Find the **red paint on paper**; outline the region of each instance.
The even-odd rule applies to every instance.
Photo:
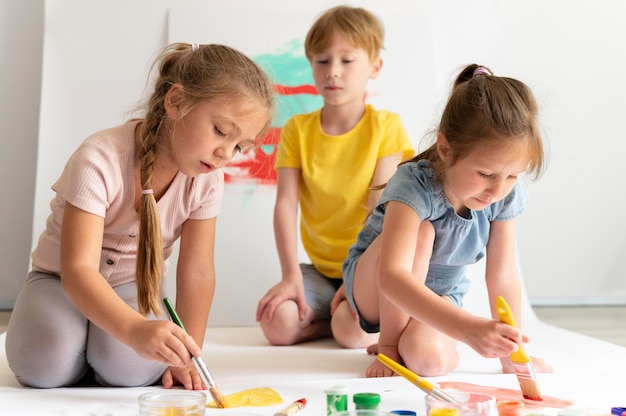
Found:
[[[531,400],[524,398],[520,390],[516,390],[490,386],[484,386],[461,382],[440,382],[439,386],[445,389],[449,388],[467,392],[488,394],[495,397],[497,402],[504,401],[523,401],[526,408],[566,408],[572,405],[572,401],[544,395],[542,401]]]

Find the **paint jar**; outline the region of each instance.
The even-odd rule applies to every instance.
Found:
[[[525,405],[523,401],[518,401],[512,400],[510,401],[501,401],[497,403],[498,416],[523,416],[525,409]]]
[[[439,408],[435,408],[431,409],[429,416],[459,416],[459,409],[454,407],[437,407]]]
[[[417,412],[410,410],[392,410],[390,413],[394,415],[407,416],[417,416]]]
[[[612,407],[611,410],[611,414],[613,415],[622,416],[626,415],[626,407]]]
[[[448,412],[435,409],[458,409],[458,416],[497,416],[498,414],[495,397],[490,395],[477,393],[469,393],[460,391],[453,389],[447,389],[444,391],[461,403],[459,404],[454,404],[442,401],[429,394],[425,397],[426,413],[427,416],[431,416],[434,409],[436,414],[436,415],[443,416],[437,412]]]
[[[365,392],[367,393],[357,393],[353,395],[353,402],[357,411],[362,409],[367,410],[377,410],[379,406],[381,399],[380,395],[377,393],[371,393]]]
[[[348,388],[344,386],[333,386],[325,389],[327,408],[327,416],[329,416],[334,413],[342,412],[347,411],[348,403]]]
[[[170,390],[164,391],[160,390],[141,394],[138,399],[139,405],[139,416],[204,416],[206,407],[207,395],[199,391],[183,390]]]

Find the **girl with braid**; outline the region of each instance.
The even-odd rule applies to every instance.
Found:
[[[6,337],[8,363],[21,385],[42,388],[69,386],[88,380],[107,386],[145,386],[161,382],[166,389],[178,384],[197,390],[206,388],[189,358],[200,354],[215,286],[214,249],[216,217],[220,210],[224,184],[222,169],[237,153],[258,145],[272,119],[275,105],[272,85],[265,73],[249,58],[226,45],[171,44],[163,50],[156,64],[159,70],[154,91],[146,104],[144,117],[98,132],[87,138],[71,156],[58,180],[51,188],[56,192],[46,226],[32,254],[32,268],[14,307]],[[179,255],[176,270],[176,308],[189,334],[169,320],[161,299],[162,279],[166,272],[167,261],[180,238]]]

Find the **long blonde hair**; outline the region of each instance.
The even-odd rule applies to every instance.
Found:
[[[175,43],[164,48],[155,63],[159,69],[155,82],[154,91],[145,106],[145,119],[139,134],[137,146],[137,155],[140,162],[140,179],[142,190],[148,190],[152,188],[153,165],[157,152],[167,145],[163,139],[169,122],[164,105],[165,96],[173,84],[179,84],[182,88],[184,98],[179,102],[179,120],[200,103],[219,97],[235,95],[246,97],[258,103],[260,109],[267,112],[268,116],[266,126],[256,139],[262,138],[271,122],[275,107],[275,99],[273,87],[266,73],[248,57],[233,48],[224,45],[210,44],[202,45],[182,43]],[[164,262],[164,257],[159,216],[155,195],[149,192],[142,195],[140,207],[140,228],[137,254],[136,277],[139,310],[144,316],[151,312],[160,315],[160,296]]]

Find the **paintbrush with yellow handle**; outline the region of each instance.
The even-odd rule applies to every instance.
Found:
[[[539,401],[544,400],[539,388],[531,359],[520,344],[518,350],[511,354],[510,358],[524,398]],[[508,304],[502,296],[498,296],[496,300],[496,308],[501,322],[505,323],[514,327],[516,326],[513,314]]]
[[[218,407],[223,408],[227,408],[227,403],[225,398],[217,386],[201,356],[198,357],[191,355],[192,360],[201,377],[208,388],[211,395]],[[182,322],[168,298],[164,298],[163,301],[173,322],[187,332]]]
[[[379,353],[376,358],[389,368],[428,394],[442,401],[455,404],[460,404],[459,401],[449,395],[436,385],[434,385],[400,364],[383,354]]]

